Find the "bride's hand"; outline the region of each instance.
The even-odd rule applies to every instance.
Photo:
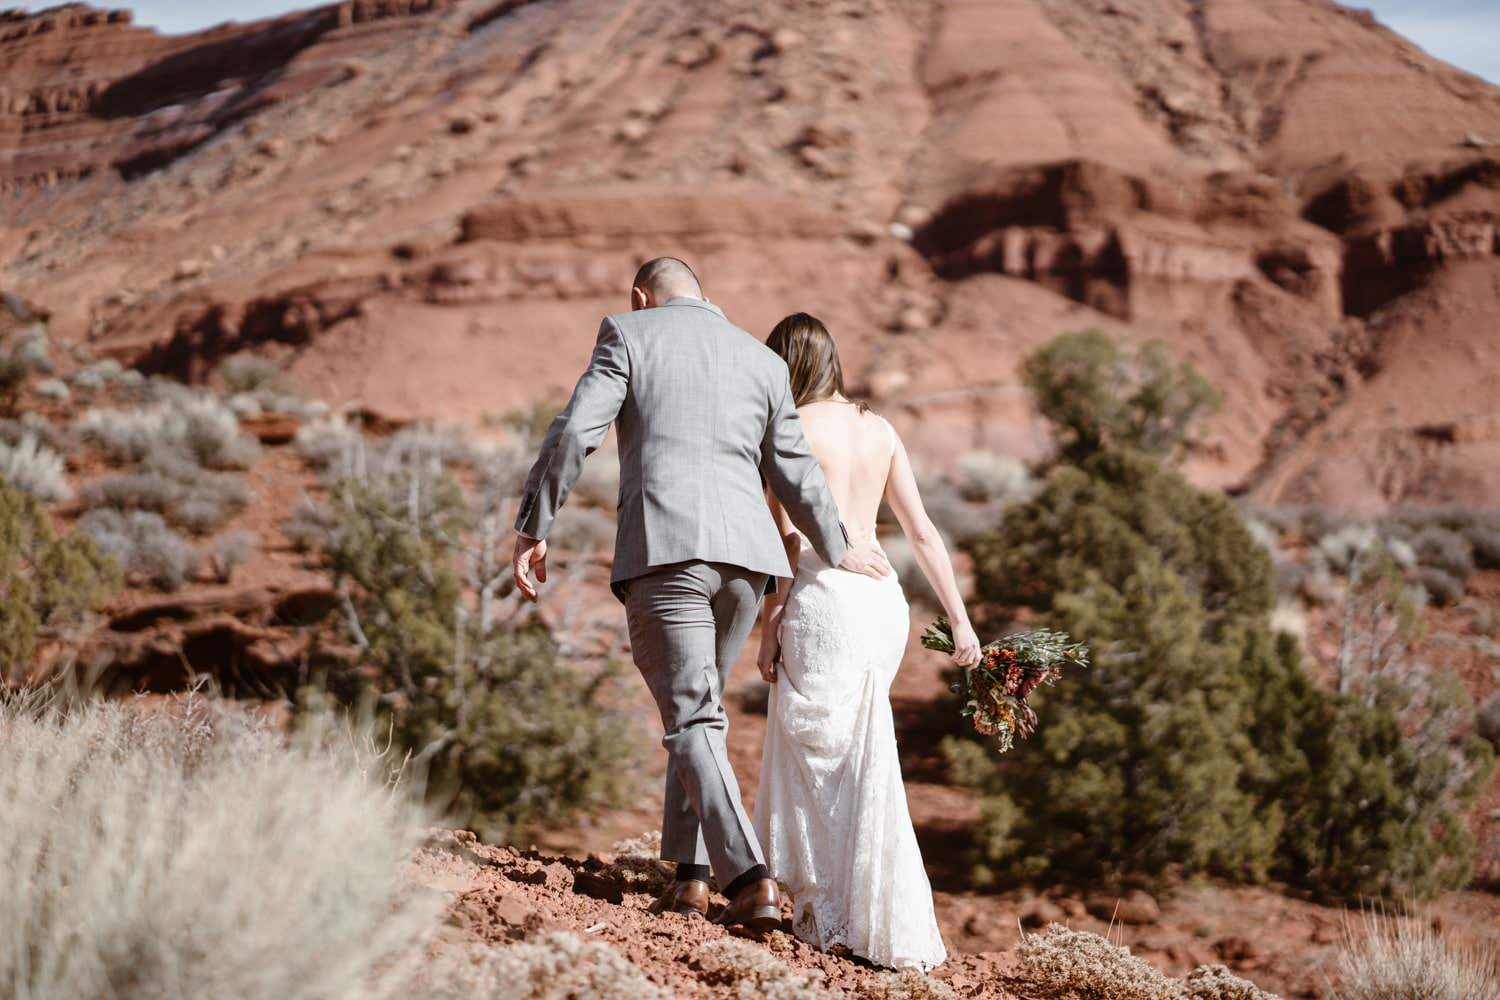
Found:
[[[981,644],[971,624],[966,621],[952,628],[955,647],[952,657],[956,664],[965,667],[972,667],[979,662]]]
[[[769,684],[774,684],[777,680],[777,663],[780,653],[780,648],[762,645],[757,660],[757,667],[764,681]]]

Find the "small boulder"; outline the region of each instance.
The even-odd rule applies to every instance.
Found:
[[[1144,925],[1156,923],[1160,919],[1161,911],[1155,898],[1141,890],[1133,890],[1121,897],[1102,895],[1093,896],[1086,901],[1087,912],[1098,919],[1132,925]]]
[[[1020,913],[1020,924],[1027,929],[1042,928],[1054,923],[1066,923],[1069,914],[1055,901],[1044,898],[1038,898],[1030,903]]]

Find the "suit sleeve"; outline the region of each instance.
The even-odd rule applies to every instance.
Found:
[[[568,405],[552,422],[542,444],[540,453],[527,479],[515,527],[518,532],[543,540],[581,472],[583,459],[599,447],[626,399],[629,374],[629,358],[624,338],[612,318],[604,318],[591,360],[576,386]]]
[[[780,379],[779,395],[772,402],[772,411],[762,444],[761,472],[794,525],[806,536],[818,554],[831,566],[837,566],[843,559],[848,547],[848,538],[835,501],[827,485],[823,472],[804,435],[791,393],[788,377],[783,369]]]

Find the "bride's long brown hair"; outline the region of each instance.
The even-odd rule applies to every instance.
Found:
[[[799,312],[786,317],[777,324],[767,339],[767,346],[783,359],[788,367],[794,403],[799,406],[840,396],[848,400],[837,347],[825,324],[814,316]],[[866,403],[855,401],[861,412],[868,408]]]

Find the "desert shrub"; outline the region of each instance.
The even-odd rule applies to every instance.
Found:
[[[7,701],[0,707],[0,883],[25,890],[0,893],[0,994],[17,997],[177,998],[211,996],[258,1000],[298,997],[363,998],[404,997],[437,922],[439,902],[405,882],[402,872],[422,819],[408,796],[373,779],[388,769],[331,741],[301,741],[291,746],[238,714],[188,700],[148,714],[128,704],[91,701],[65,709]]]
[[[311,497],[304,496],[293,508],[291,515],[282,525],[282,532],[292,544],[294,549],[301,552],[314,552],[330,549],[335,541],[339,522],[331,510]]]
[[[136,471],[108,476],[85,486],[81,494],[86,507],[125,511],[148,511],[166,515],[174,524],[195,534],[203,534],[218,528],[250,502],[250,490],[238,475],[205,471],[189,460],[168,453],[143,462]]]
[[[16,445],[26,438],[34,438],[41,444],[54,451],[65,454],[72,450],[74,443],[66,428],[61,428],[39,414],[30,412],[21,414],[19,418],[0,418],[0,444]]]
[[[299,428],[294,439],[294,448],[310,464],[319,469],[329,468],[354,445],[360,436],[359,431],[347,423],[342,415],[335,414],[306,424]]]
[[[238,393],[227,397],[226,404],[237,417],[242,419],[256,417],[262,415],[265,411],[260,401],[255,395],[247,393]]]
[[[608,944],[587,940],[568,932],[547,932],[523,943],[503,947],[471,946],[446,959],[432,977],[434,987],[428,995],[437,1000],[553,1000],[567,996],[594,1000],[671,1000],[673,993],[650,982],[639,969]]]
[[[1093,667],[1038,695],[1044,726],[998,765],[991,751],[966,738],[948,744],[956,777],[982,791],[983,820],[976,835],[980,876],[1097,876],[1181,868],[1255,881],[1273,873],[1338,898],[1378,892],[1428,893],[1453,885],[1466,874],[1470,849],[1459,818],[1472,797],[1474,775],[1488,774],[1488,761],[1458,735],[1459,707],[1442,707],[1444,683],[1434,678],[1419,693],[1434,713],[1426,720],[1404,719],[1396,695],[1382,693],[1405,649],[1359,639],[1369,622],[1382,635],[1413,617],[1389,601],[1355,609],[1348,628],[1347,683],[1336,693],[1317,688],[1303,670],[1296,640],[1271,628],[1274,594],[1271,560],[1224,498],[1202,492],[1143,455],[1098,452],[1081,466],[1056,469],[1037,499],[1010,507],[997,530],[973,542],[978,595],[987,604],[1031,607],[1049,624],[1092,643]],[[1349,590],[1359,594],[1364,571],[1356,568]]]
[[[1444,939],[1427,920],[1389,919],[1378,913],[1366,911],[1359,928],[1347,927],[1338,965],[1338,983],[1331,995],[1338,1000],[1471,1000],[1500,996],[1500,973],[1494,955],[1460,947]]]
[[[1095,935],[1052,924],[1040,933],[1025,935],[1015,949],[1022,962],[1020,977],[1034,993],[1044,997],[1075,997],[1081,1000],[1275,1000],[1275,996],[1219,966],[1199,966],[1184,981],[1174,981],[1130,953],[1129,949]]]
[[[384,461],[408,466],[420,463],[437,463],[444,467],[466,465],[472,462],[474,451],[469,441],[458,429],[427,426],[415,426],[402,429],[379,444],[379,452]]]
[[[101,448],[116,461],[137,463],[165,453],[179,453],[205,468],[216,469],[244,468],[253,463],[260,450],[254,439],[240,432],[238,420],[231,410],[214,398],[187,392],[174,392],[167,395],[149,408],[126,410],[90,410],[79,419],[78,428],[83,437]]]
[[[377,697],[396,740],[429,770],[436,790],[450,794],[459,818],[488,839],[514,838],[537,826],[616,802],[625,794],[632,755],[626,714],[612,707],[604,695],[610,671],[591,671],[565,660],[544,624],[525,619],[499,548],[501,502],[515,493],[516,483],[489,483],[474,506],[433,456],[394,459],[376,452],[363,459],[364,476],[343,478],[332,486],[329,509],[336,523],[319,554],[341,599],[341,616],[330,626],[359,649],[358,669],[336,669],[329,675],[329,692],[348,701]]]
[[[254,554],[257,536],[247,530],[230,533],[214,541],[208,548],[208,557],[216,579],[223,583],[231,582],[236,569]]]
[[[498,422],[512,431],[522,440],[534,444],[542,440],[553,422],[562,411],[563,406],[557,402],[547,401],[536,401],[526,407],[510,411],[500,418]]]
[[[929,517],[947,540],[953,544],[965,545],[980,534],[991,529],[998,523],[1005,502],[978,503],[965,500],[960,493],[959,488],[948,479],[925,480],[920,486],[922,500]]]
[[[49,374],[55,370],[51,358],[51,343],[47,328],[39,323],[35,323],[15,337],[10,351],[10,355],[25,365],[33,372]]]
[[[214,469],[245,468],[254,462],[260,450],[254,439],[240,432],[238,419],[229,409],[217,400],[205,397],[183,404],[178,411],[181,418],[181,441],[186,451],[203,467]]]
[[[1433,526],[1424,529],[1411,541],[1419,562],[1422,566],[1440,570],[1456,579],[1461,583],[1474,573],[1475,566],[1473,549],[1469,542],[1462,534],[1445,528]]]
[[[1245,525],[1252,538],[1268,552],[1275,559],[1280,549],[1280,534],[1269,524],[1253,517],[1246,517]]]
[[[66,402],[71,398],[71,393],[66,383],[59,378],[50,378],[37,383],[33,391],[43,399],[55,402]]]
[[[1162,458],[1170,458],[1188,438],[1196,422],[1217,410],[1221,402],[1217,390],[1187,363],[1174,363],[1164,345],[1154,340],[1130,352],[1096,329],[1061,335],[1025,359],[1021,370],[1042,414],[1054,425],[1063,457],[1078,463],[1102,448],[1131,449]]]
[[[1337,695],[1319,699],[1314,712],[1301,720],[1297,744],[1305,764],[1302,774],[1281,793],[1287,818],[1281,851],[1292,871],[1328,896],[1350,899],[1396,894],[1423,895],[1464,885],[1469,878],[1472,842],[1463,817],[1493,770],[1493,751],[1472,731],[1475,711],[1458,679],[1434,672],[1410,653],[1423,628],[1422,596],[1378,545],[1356,564],[1341,613],[1341,639],[1335,664]]]
[[[1416,580],[1422,586],[1434,605],[1444,607],[1456,604],[1462,600],[1466,591],[1462,581],[1439,568],[1432,566],[1421,566],[1416,573]]]
[[[1359,557],[1379,540],[1373,528],[1363,524],[1347,524],[1323,536],[1318,541],[1319,550],[1330,568],[1342,574],[1347,574],[1350,568]]]
[[[960,1000],[960,994],[947,984],[914,970],[909,969],[898,972],[881,973],[867,979],[859,985],[856,995],[864,1000]]]
[[[573,488],[573,495],[602,510],[615,511],[619,500],[620,472],[618,448],[611,446],[600,449],[588,457],[581,467],[580,474]]]
[[[35,498],[0,482],[0,680],[7,680],[21,674],[33,655],[39,639],[62,637],[86,621],[88,614],[99,605],[119,583],[119,570],[86,536],[76,533],[57,537],[43,509]]]
[[[63,457],[39,442],[35,437],[27,436],[15,445],[0,443],[0,482],[48,503],[69,500],[72,496],[72,491],[67,481]]]
[[[1416,568],[1418,564],[1418,556],[1410,542],[1400,538],[1391,537],[1383,540],[1384,547],[1389,556],[1404,570],[1408,571]]]
[[[1489,697],[1480,708],[1477,717],[1477,730],[1480,736],[1488,740],[1496,749],[1500,749],[1500,691]]]
[[[1223,965],[1198,966],[1182,981],[1189,1000],[1280,1000],[1276,995],[1261,989],[1247,980],[1237,976]]]
[[[1500,527],[1493,527],[1486,525],[1475,525],[1465,532],[1465,537],[1470,543],[1477,568],[1488,570],[1500,569]]]
[[[225,359],[217,369],[220,379],[230,394],[249,394],[265,389],[275,389],[281,376],[280,367],[268,359],[246,354],[238,354]]]
[[[969,453],[961,457],[958,464],[958,482],[960,493],[966,500],[983,503],[1025,498],[1035,486],[1027,466],[1016,458],[980,451]]]
[[[1146,962],[1132,955],[1127,947],[1115,945],[1096,935],[1052,924],[1040,933],[1025,935],[1015,948],[1022,965],[1021,975],[1032,989],[1050,998],[1071,994],[1091,1000],[1174,1000],[1183,996],[1182,989]]]
[[[47,335],[44,327],[36,325],[17,336],[7,345],[0,345],[0,399],[4,400],[7,406],[14,406],[16,398],[34,373],[51,371],[48,349]]]
[[[608,553],[613,547],[616,535],[616,523],[613,516],[597,509],[578,504],[563,507],[555,519],[553,530],[549,532],[550,545],[581,554]]]
[[[825,988],[824,974],[817,970],[798,970],[773,955],[762,946],[734,937],[721,937],[702,943],[692,954],[691,962],[704,984],[733,988],[735,997],[753,1000],[833,1000],[835,994]]]
[[[84,505],[90,508],[109,508],[120,511],[142,510],[162,513],[182,495],[180,485],[159,475],[147,473],[125,473],[102,478],[84,486],[80,495]]]
[[[240,476],[223,473],[200,472],[181,483],[181,494],[170,506],[169,515],[174,523],[192,533],[201,535],[214,531],[247,506],[251,499],[251,491]]]
[[[195,574],[199,555],[182,537],[168,527],[159,514],[142,511],[121,512],[108,507],[89,511],[79,522],[79,530],[88,535],[101,550],[115,560],[127,576],[139,578],[162,590],[169,591],[179,589]]]

